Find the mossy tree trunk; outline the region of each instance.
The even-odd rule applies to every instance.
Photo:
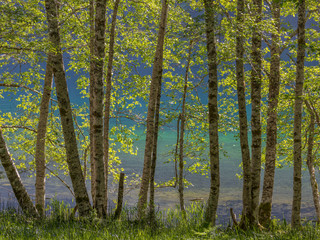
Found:
[[[293,191],[292,214],[291,223],[293,228],[297,228],[301,226],[301,219],[300,215],[301,203],[301,190],[302,184],[301,179],[302,157],[302,144],[301,135],[302,115],[303,95],[304,73],[305,44],[305,16],[306,12],[305,7],[305,0],[298,0],[298,46],[297,51],[296,74],[295,94],[294,115],[294,119],[293,134],[294,138],[293,151],[294,164],[293,181]]]
[[[155,173],[157,157],[157,145],[158,141],[159,123],[161,92],[162,78],[159,78],[159,80],[157,92],[156,107],[155,111],[154,134],[152,152],[151,166],[150,177],[150,189],[149,210],[149,215],[150,221],[153,225],[155,221],[155,208],[154,204],[155,200],[155,185],[154,187],[155,179]]]
[[[90,213],[91,207],[81,167],[74,127],[72,115],[72,111],[69,97],[65,73],[63,61],[63,57],[61,47],[58,20],[58,11],[56,1],[52,0],[46,0],[45,5],[47,17],[49,37],[52,49],[52,64],[59,108],[64,139],[66,148],[67,162],[70,175],[80,216],[88,216]]]
[[[119,181],[118,194],[118,198],[117,205],[114,216],[114,219],[119,219],[121,215],[123,202],[124,185],[124,181],[125,175],[124,173],[120,173]]]
[[[248,139],[247,110],[246,112],[246,88],[244,70],[244,47],[243,26],[245,11],[244,7],[246,2],[243,0],[237,0],[237,14],[236,18],[237,22],[236,50],[236,70],[237,92],[238,99],[239,119],[240,141],[242,158],[243,170],[243,191],[242,195],[243,201],[243,207],[242,216],[240,224],[241,227],[245,227],[252,214],[251,207],[251,163]]]
[[[95,33],[94,29],[94,0],[90,0],[89,10],[90,26],[90,38],[89,42],[90,52],[90,67],[89,71],[90,77],[90,96],[93,96],[94,84],[94,60],[93,62],[94,56],[94,37]],[[91,178],[91,191],[92,201],[94,204],[95,200],[96,193],[95,184],[96,179],[95,170],[95,163],[94,158],[95,152],[94,154],[93,139],[93,97],[90,97],[89,100],[90,108],[89,106],[90,116],[90,134],[89,132],[90,138],[90,156]]]
[[[266,148],[265,165],[263,186],[262,197],[259,209],[259,222],[264,225],[268,223],[271,219],[272,201],[274,183],[275,169],[276,158],[277,132],[277,113],[278,101],[280,85],[280,45],[279,47],[281,30],[280,27],[280,4],[278,0],[273,0],[272,5],[272,14],[274,21],[275,33],[272,33],[271,54],[270,72],[269,83],[268,110],[267,111],[267,126],[266,133],[267,137],[266,144]]]
[[[252,159],[251,168],[251,179],[252,183],[251,188],[251,209],[252,213],[250,215],[251,219],[249,220],[249,224],[258,225],[259,198],[260,190],[261,161],[261,103],[261,95],[262,77],[261,72],[262,68],[261,47],[261,34],[260,25],[262,17],[262,0],[253,0],[253,11],[254,23],[252,36],[251,57],[251,105],[252,109],[251,122],[252,142],[251,149],[252,153],[251,155]]]
[[[208,89],[209,130],[210,152],[209,151],[210,159],[210,190],[209,197],[205,214],[205,221],[214,225],[216,220],[216,213],[218,205],[220,182],[219,154],[219,142],[218,129],[219,123],[218,100],[218,70],[217,72],[218,65],[215,38],[215,14],[213,2],[209,0],[204,0],[207,45],[208,65],[209,70]]]
[[[97,211],[98,216],[102,217],[106,216],[105,199],[105,169],[103,156],[104,154],[103,147],[103,96],[104,80],[103,73],[105,58],[105,43],[106,21],[106,0],[95,0],[95,37],[94,41],[93,72],[93,95],[91,96],[93,105],[93,149],[93,158],[95,165],[95,199],[94,206]]]

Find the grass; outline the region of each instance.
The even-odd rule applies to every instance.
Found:
[[[203,205],[195,204],[190,205],[187,210],[185,219],[177,209],[158,212],[156,226],[151,226],[147,223],[142,223],[135,220],[135,209],[125,209],[122,214],[120,220],[98,220],[94,214],[88,219],[69,218],[70,211],[64,203],[54,202],[51,205],[51,214],[46,219],[40,220],[35,220],[29,219],[12,209],[0,212],[0,239],[43,239],[47,240],[52,239],[110,239],[177,239],[279,239],[320,239],[320,228],[308,221],[300,230],[294,230],[284,221],[273,220],[272,224],[268,230],[261,231],[257,230],[244,231],[240,229],[220,226],[212,227],[203,227],[202,216],[203,218]]]

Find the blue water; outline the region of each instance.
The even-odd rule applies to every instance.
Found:
[[[224,223],[229,217],[228,213],[231,206],[237,214],[241,214],[242,180],[236,175],[241,174],[241,158],[240,145],[232,133],[225,135],[220,134],[220,141],[227,156],[221,155],[220,171],[221,177],[220,200],[218,214]],[[273,216],[280,218],[290,218],[292,191],[292,168],[287,167],[282,169],[278,169],[276,173],[274,195],[274,205]],[[167,163],[168,157],[167,152],[172,150],[176,141],[176,129],[172,128],[162,128],[159,135],[158,152],[158,159],[156,171],[156,182],[166,181],[174,177],[174,166],[173,162]],[[133,173],[142,174],[145,137],[141,128],[138,133],[141,139],[134,143],[138,150],[138,154],[135,156],[123,153],[119,153],[119,157],[122,162],[121,166],[128,177]],[[209,190],[209,179],[205,176],[199,175],[186,172],[185,176],[188,181],[192,183],[185,191],[185,201],[188,205],[194,198],[200,198],[207,199]],[[72,196],[64,186],[55,177],[48,179],[46,189],[48,198],[56,197],[57,199],[72,202]],[[309,218],[315,217],[308,172],[303,171],[303,196],[302,215]],[[178,204],[178,194],[177,189],[169,188],[162,188],[156,191],[157,203],[161,209],[173,207]],[[11,112],[17,112],[16,103],[13,97],[7,96],[3,99],[0,99],[0,109],[2,113]],[[71,102],[75,104],[82,104],[84,100],[75,87],[77,83],[69,79],[68,82]],[[6,178],[0,179],[0,197],[14,201],[10,186]],[[125,196],[125,200],[130,207],[136,205],[139,184],[135,186],[138,188],[127,189],[128,192]],[[34,193],[34,178],[28,178],[22,175],[27,188],[32,196]],[[110,184],[110,200],[116,199],[116,185]],[[63,176],[66,182],[70,183],[68,176]],[[187,164],[192,163],[188,159]],[[91,183],[88,182],[88,190]]]

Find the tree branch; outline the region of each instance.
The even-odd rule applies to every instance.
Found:
[[[67,187],[70,192],[73,196],[74,198],[75,196],[75,195],[70,186],[61,178],[55,173],[46,166],[46,169],[54,176],[60,180],[65,187]]]
[[[297,29],[289,35],[289,39],[286,41],[284,43],[282,47],[281,49],[280,47],[280,56],[282,53],[287,47],[289,43],[289,41],[291,41],[293,37],[297,35],[298,29]]]
[[[0,127],[3,128],[9,128],[7,129],[14,128],[18,128],[27,130],[31,131],[35,133],[37,133],[37,130],[34,129],[30,127],[19,125],[3,125],[1,126]]]

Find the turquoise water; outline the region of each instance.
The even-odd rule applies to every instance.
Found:
[[[242,172],[240,165],[241,161],[240,143],[236,141],[233,134],[220,136],[220,142],[223,143],[223,149],[228,152],[228,157],[224,157],[221,153],[220,168],[221,181],[220,192],[220,196],[218,212],[218,216],[228,220],[229,208],[233,207],[238,215],[241,213],[242,205],[241,201],[242,197],[242,180],[236,175]],[[274,204],[273,216],[280,218],[285,218],[290,219],[292,195],[292,178],[293,170],[289,166],[281,169],[276,170],[274,194],[273,202]],[[157,165],[156,179],[161,180],[167,180],[174,176],[173,163],[167,164],[163,164],[167,159],[163,157],[168,149],[168,145],[172,146],[176,140],[176,131],[162,131],[159,138],[159,159]],[[204,176],[194,174],[186,173],[186,179],[194,184],[185,190],[185,195],[186,203],[190,203],[193,199],[200,198],[207,199],[209,191],[209,180]],[[302,217],[306,217],[311,218],[315,217],[308,171],[303,171],[302,208]],[[162,189],[157,192],[158,204],[164,208],[171,207],[178,204],[178,193],[176,189]],[[138,143],[142,147],[136,157],[123,160],[123,166],[129,173],[131,168],[138,172],[142,172],[143,156],[143,149],[144,139]],[[137,191],[133,196],[129,198],[129,203],[134,204],[137,198]],[[261,179],[263,183],[263,171]]]
[[[223,146],[223,150],[227,152],[227,157],[221,153],[220,167],[221,181],[220,196],[218,214],[224,223],[229,217],[229,208],[233,207],[236,214],[241,214],[242,180],[236,175],[241,173],[241,158],[240,145],[232,133],[220,136],[220,142]],[[282,169],[277,169],[276,173],[274,195],[274,206],[273,215],[279,218],[285,218],[290,219],[291,204],[292,198],[292,168],[287,167]],[[158,147],[158,159],[156,171],[156,182],[166,181],[170,179],[174,176],[174,166],[173,162],[167,163],[168,158],[167,154],[173,147],[176,141],[176,130],[163,128],[160,132]],[[209,189],[209,181],[207,177],[186,172],[185,177],[192,185],[185,189],[185,201],[188,205],[194,198],[207,200]],[[127,175],[134,173],[142,174],[143,161],[145,138],[141,130],[138,134],[141,138],[134,144],[138,149],[138,154],[134,156],[127,154],[120,153],[121,165]],[[308,172],[304,171],[303,176],[302,216],[310,218],[315,217]],[[156,195],[157,203],[161,209],[169,208],[178,205],[178,194],[177,189],[169,188],[162,188],[157,190]],[[52,199],[55,195],[58,199],[72,202],[72,196],[57,178],[51,178],[47,180],[47,197]],[[0,192],[0,197],[14,201],[10,186],[6,178],[1,179]],[[138,188],[128,189],[125,198],[128,206],[134,206],[137,201]],[[0,108],[3,113],[15,110],[16,103],[5,98],[0,100]],[[32,196],[34,193],[34,178],[29,178],[23,177],[24,183]],[[71,102],[78,102],[83,101],[77,93],[71,93]],[[116,192],[117,186],[111,185],[110,200],[116,199]],[[64,178],[69,184],[71,182],[66,175]]]

